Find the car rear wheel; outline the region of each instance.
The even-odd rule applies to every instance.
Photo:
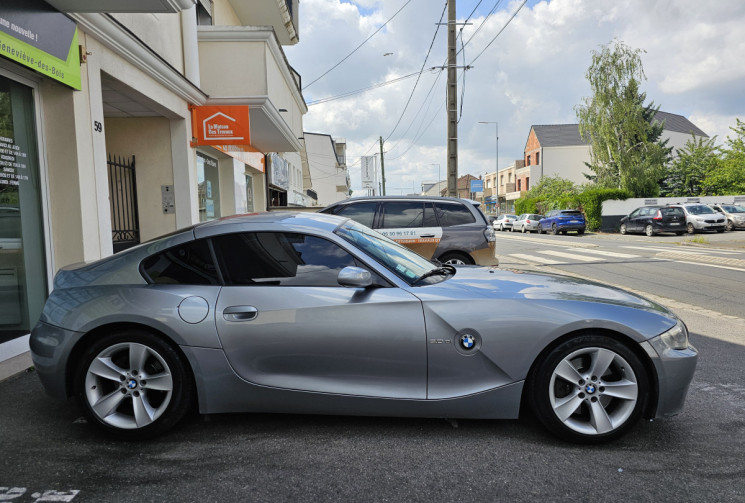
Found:
[[[551,231],[553,235],[558,235],[559,231],[558,232],[558,228],[556,224],[552,224],[552,226]]]
[[[443,264],[458,265],[473,265],[474,262],[471,259],[471,258],[464,254],[456,252],[451,252],[443,254],[438,260]]]
[[[76,375],[76,393],[85,414],[90,422],[118,437],[128,439],[145,439],[159,434],[171,428],[183,418],[190,408],[194,394],[194,386],[190,371],[183,357],[173,347],[149,332],[137,330],[127,330],[106,335],[95,342],[84,354]]]
[[[654,235],[654,230],[652,225],[650,224],[649,224],[645,226],[645,232],[646,236],[651,237]]]
[[[620,234],[623,235],[627,234],[627,229],[626,224],[621,224],[620,229]]]
[[[559,345],[538,363],[531,377],[528,390],[533,410],[540,421],[553,433],[566,440],[584,443],[596,443],[610,440],[621,435],[640,419],[647,402],[649,387],[647,373],[641,361],[626,345],[610,337],[595,335],[582,335],[571,339]]]

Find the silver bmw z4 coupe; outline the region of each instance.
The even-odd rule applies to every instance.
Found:
[[[568,441],[592,443],[617,438],[641,419],[671,416],[681,411],[697,362],[697,350],[689,344],[686,326],[666,308],[621,290],[578,279],[488,267],[437,265],[353,220],[323,214],[274,212],[221,219],[193,226],[98,261],[60,270],[30,342],[34,364],[47,393],[62,399],[76,396],[89,422],[117,436],[132,439],[150,438],[173,427],[194,407],[201,413],[257,412],[461,418],[517,418],[524,403],[551,432]]]

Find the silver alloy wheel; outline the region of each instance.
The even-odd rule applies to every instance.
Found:
[[[649,224],[645,227],[645,233],[648,237],[652,237],[654,235],[654,231],[652,226],[653,225]]]
[[[112,345],[100,352],[91,362],[86,372],[85,381],[85,397],[93,413],[103,422],[114,427],[124,429],[136,429],[146,427],[158,419],[167,409],[172,397],[174,385],[171,372],[164,358],[150,347],[138,343],[126,342]]]
[[[625,235],[627,233],[627,229],[626,224],[621,224],[620,229],[620,233],[621,235]]]
[[[454,265],[467,265],[467,263],[463,260],[459,258],[455,257],[442,262],[443,264]]]
[[[585,435],[600,435],[609,433],[625,424],[633,412],[639,397],[637,378],[628,362],[616,352],[605,348],[595,347],[586,347],[573,352],[559,362],[553,372],[550,380],[549,395],[550,404],[557,418],[568,428]]]

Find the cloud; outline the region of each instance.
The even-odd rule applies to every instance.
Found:
[[[483,22],[497,0],[484,0],[463,31],[464,51],[458,57],[458,65],[473,64],[459,81],[458,107],[462,109],[458,128],[459,174],[483,174],[495,169],[496,134],[494,124],[478,124],[482,121],[499,121],[499,169],[504,168],[521,157],[531,124],[577,123],[574,108],[590,91],[585,76],[593,52],[616,37],[631,47],[646,50],[642,57],[648,80],[642,83],[642,91],[664,111],[684,115],[720,142],[724,141],[736,117],[745,118],[745,66],[741,62],[745,47],[745,2],[721,2],[694,0],[572,0],[530,1],[495,40],[496,36],[522,2],[516,0],[500,2],[496,12]],[[390,23],[343,63],[312,85],[307,85],[345,57],[398,11],[407,0],[303,0],[300,6],[300,44],[285,48],[290,64],[302,75],[304,96],[308,101],[342,94],[420,71],[444,8],[446,0],[412,0]],[[360,94],[310,107],[304,118],[304,130],[346,138],[348,161],[353,188],[362,186],[358,157],[379,152],[378,137],[385,138],[387,191],[394,194],[418,191],[421,182],[437,180],[437,163],[445,179],[446,153],[445,75],[441,70],[424,70],[412,95],[415,77]],[[446,29],[441,25],[425,68],[440,67],[446,60]],[[458,19],[462,23],[475,7],[477,0],[458,0]]]

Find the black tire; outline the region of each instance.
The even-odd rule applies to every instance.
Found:
[[[727,220],[726,226],[726,230],[729,232],[733,231],[734,229],[734,224],[732,220]]]
[[[585,229],[578,229],[577,234],[579,235],[583,235],[585,233]]]
[[[554,235],[558,235],[559,232],[557,227],[556,224],[552,224],[551,233]]]
[[[473,265],[474,263],[471,257],[466,254],[458,252],[448,252],[439,257],[438,259],[442,264],[461,265]]]
[[[185,359],[177,349],[163,339],[147,331],[130,329],[104,335],[87,348],[80,361],[75,374],[75,394],[88,421],[111,435],[128,440],[142,440],[158,435],[172,428],[190,411],[195,395],[195,387],[191,371]],[[104,401],[111,402],[107,413],[102,406]],[[102,367],[100,361],[110,362]]]
[[[654,236],[654,229],[652,225],[651,224],[647,224],[645,227],[645,232],[646,236],[650,237]]]
[[[681,231],[679,231],[674,233],[678,236],[681,236],[685,233]]]
[[[526,229],[524,224],[521,229],[521,231],[523,234],[526,233]]]
[[[597,335],[580,335],[564,342],[545,355],[536,365],[529,379],[526,396],[535,414],[548,430],[564,440],[581,443],[599,443],[609,441],[622,435],[640,419],[649,399],[649,385],[647,371],[638,357],[624,344],[613,338]],[[608,362],[600,375],[593,375],[592,361]],[[626,397],[613,396],[607,389],[619,389],[623,387]],[[565,374],[571,374],[565,369],[576,370],[576,383],[564,378]],[[574,399],[565,400],[574,394]],[[611,419],[603,425],[606,418]]]
[[[543,234],[543,229],[539,224],[537,231],[538,234]]]
[[[716,232],[719,233],[724,233],[725,231],[725,229],[717,229]]]
[[[619,229],[621,235],[626,235],[627,233],[627,227],[625,223],[623,224],[621,224],[620,229],[620,231]]]
[[[694,228],[692,223],[688,223],[687,226],[687,233],[690,234],[694,234],[695,232],[695,228]]]

